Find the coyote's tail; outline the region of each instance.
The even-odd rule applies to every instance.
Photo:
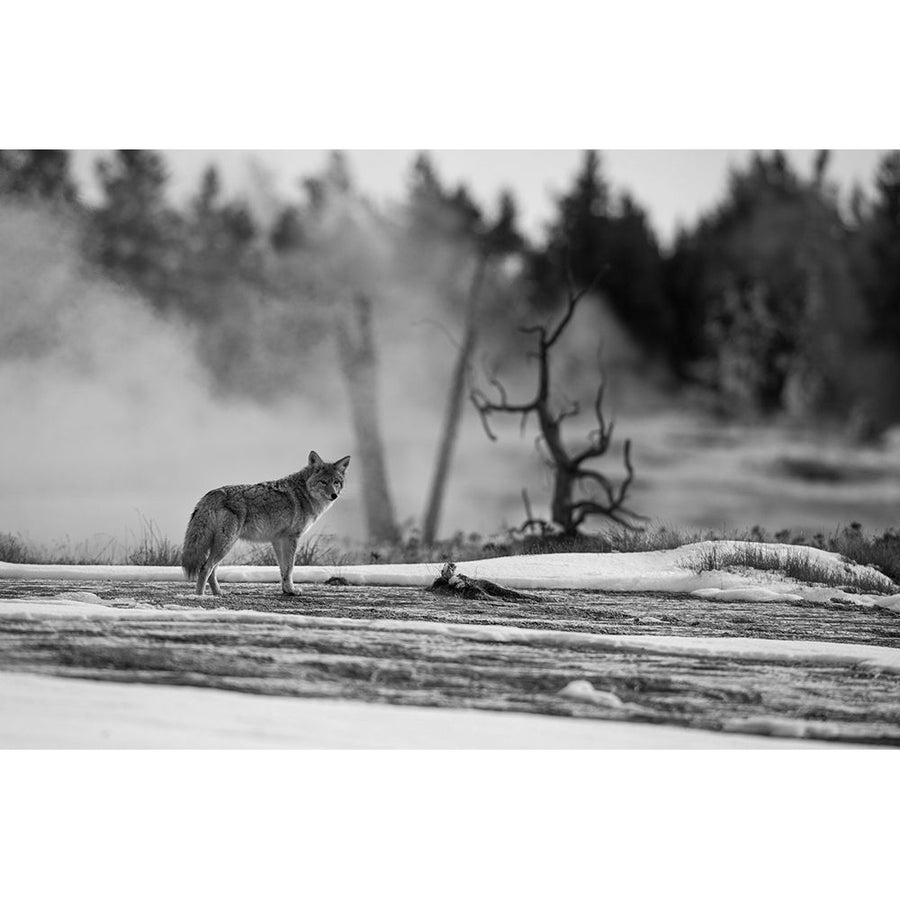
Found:
[[[188,524],[183,544],[182,557],[182,568],[188,578],[193,579],[197,578],[201,569],[207,560],[211,549],[213,536],[213,519],[208,498],[204,496],[195,508]]]

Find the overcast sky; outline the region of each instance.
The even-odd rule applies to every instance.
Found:
[[[670,241],[679,222],[690,224],[722,195],[730,165],[744,163],[749,150],[602,150],[604,169],[615,190],[627,189],[643,204],[663,242]],[[552,215],[553,198],[570,184],[583,151],[577,150],[436,150],[431,152],[443,181],[453,184],[464,180],[478,200],[492,208],[501,189],[510,188],[519,202],[522,227],[533,237],[539,236],[543,223]],[[302,178],[321,169],[328,151],[316,150],[165,150],[170,165],[174,194],[179,198],[196,189],[203,168],[213,160],[220,166],[228,193],[240,193],[248,183],[248,160],[254,156],[268,168],[286,196],[290,196]],[[379,201],[401,198],[415,150],[353,150],[346,152],[362,190]],[[833,153],[828,174],[848,193],[855,182],[870,189],[881,150],[838,150]],[[76,151],[75,166],[89,200],[94,197],[93,157],[104,151]],[[794,164],[804,173],[811,171],[814,150],[787,150]]]

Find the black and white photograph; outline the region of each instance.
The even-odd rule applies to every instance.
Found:
[[[4,745],[48,747],[767,747],[828,743],[900,746],[900,151],[269,151],[5,150],[0,154],[4,439],[0,464],[0,611]]]
[[[831,9],[805,14],[767,2],[731,10],[710,4],[495,9],[489,4],[407,10],[403,4],[199,9],[163,3],[127,12],[101,2],[10,19],[0,146],[0,788],[9,805],[0,840],[12,860],[9,896],[579,897],[879,896],[894,831],[877,818],[899,799],[891,765],[900,746],[900,133],[893,108],[891,28],[867,0],[847,25]]]

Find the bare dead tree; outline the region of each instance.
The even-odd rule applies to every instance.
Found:
[[[471,390],[470,398],[477,410],[488,438],[496,441],[496,435],[491,431],[489,418],[492,413],[510,413],[521,415],[523,428],[529,416],[535,415],[540,429],[538,444],[544,446],[554,479],[551,507],[551,524],[534,517],[525,493],[527,519],[524,528],[540,527],[543,532],[555,527],[565,536],[575,536],[588,516],[602,516],[632,530],[643,517],[626,507],[626,498],[634,477],[630,440],[624,441],[623,460],[626,475],[617,485],[604,474],[585,466],[589,460],[604,456],[610,448],[615,423],[606,419],[603,409],[605,381],[600,380],[593,406],[598,425],[588,436],[587,446],[576,452],[569,450],[563,441],[562,425],[565,420],[578,414],[580,410],[576,402],[556,412],[551,408],[550,353],[570,322],[579,303],[596,285],[599,275],[585,288],[577,290],[569,271],[567,305],[561,318],[553,329],[540,325],[521,328],[522,333],[537,335],[537,347],[533,355],[539,364],[538,385],[534,399],[524,403],[510,403],[505,387],[495,378],[489,379],[500,399],[494,403],[478,388]],[[583,499],[576,499],[576,491],[579,487],[588,495]]]
[[[363,496],[369,539],[378,542],[395,542],[400,539],[387,479],[382,437],[379,424],[377,396],[377,361],[371,316],[371,299],[366,295],[358,291],[353,297],[345,315],[337,314],[335,332],[341,365],[348,389],[356,438],[357,450],[361,465]]]

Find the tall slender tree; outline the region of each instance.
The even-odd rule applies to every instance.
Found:
[[[353,428],[356,436],[356,452],[362,472],[364,505],[369,539],[375,542],[395,542],[400,538],[390,488],[379,407],[379,360],[374,320],[378,302],[377,287],[382,280],[384,224],[356,189],[345,156],[336,152],[330,157],[324,173],[306,181],[309,252],[305,258],[314,272],[312,292],[323,298],[333,313],[334,333],[340,365],[349,396]]]
[[[504,259],[522,247],[523,240],[516,226],[517,209],[511,192],[502,192],[496,220],[481,227],[481,215],[469,217],[469,227],[478,229],[472,233],[474,247],[471,279],[465,304],[465,317],[462,334],[450,381],[435,465],[424,516],[422,537],[425,544],[432,544],[436,538],[453,455],[458,435],[469,366],[476,347],[485,292],[491,290],[491,279]]]

